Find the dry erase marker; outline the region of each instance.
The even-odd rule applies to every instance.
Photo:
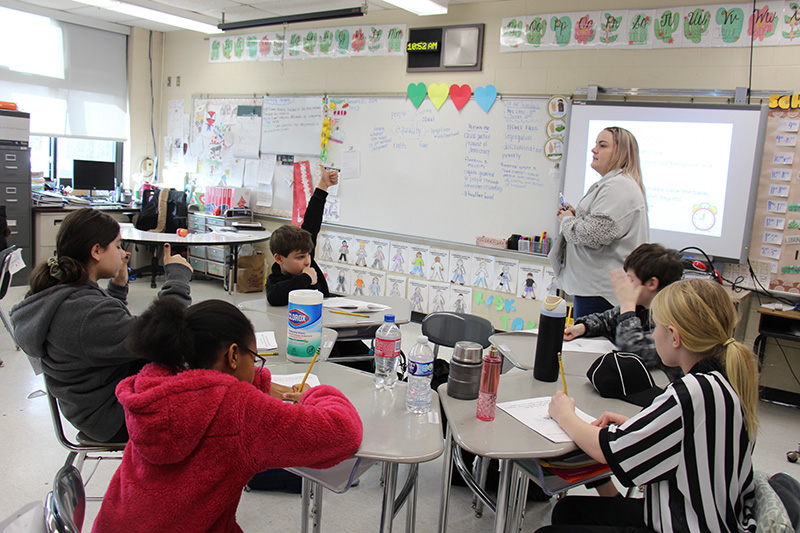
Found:
[[[559,192],[559,199],[562,209],[566,210],[567,208],[567,207],[565,203],[564,197],[562,192]]]
[[[329,166],[325,166],[323,167],[327,170],[332,170],[337,172],[341,172],[341,169],[335,167]]]

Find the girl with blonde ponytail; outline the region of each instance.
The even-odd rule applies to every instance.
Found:
[[[644,499],[569,496],[561,500],[553,509],[552,526],[539,530],[551,532],[611,531],[706,532],[755,532],[752,451],[758,428],[758,362],[754,353],[732,337],[738,316],[729,296],[718,283],[696,279],[676,282],[662,289],[652,302],[651,313],[655,326],[653,337],[659,355],[666,366],[679,366],[686,376],[669,384],[664,392],[636,416],[629,419],[617,414],[605,413],[591,425],[575,416],[575,401],[560,392],[550,400],[550,414],[585,452],[600,462],[608,464],[619,481],[627,486],[646,486]]]

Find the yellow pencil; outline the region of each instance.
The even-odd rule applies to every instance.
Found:
[[[561,352],[558,352],[558,359],[563,386],[565,396],[567,393],[567,386],[564,371]]]
[[[361,317],[369,318],[369,315],[350,312],[337,310],[330,310],[331,313],[341,314],[345,315]]]
[[[279,352],[258,352],[257,355],[264,356],[270,356],[279,355]]]
[[[298,392],[302,392],[304,386],[318,355],[319,355],[321,346],[316,350],[316,352],[303,379],[300,385]]]

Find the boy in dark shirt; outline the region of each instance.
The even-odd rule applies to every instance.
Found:
[[[269,304],[275,306],[288,305],[289,292],[298,289],[317,289],[326,297],[331,295],[323,273],[314,259],[314,253],[317,237],[321,227],[325,202],[328,188],[338,183],[339,178],[337,170],[327,170],[320,164],[321,177],[307,207],[301,228],[288,224],[282,226],[275,231],[270,238],[270,248],[275,260],[266,285],[266,295]]]
[[[647,368],[661,368],[672,381],[684,375],[679,368],[665,367],[656,351],[652,335],[653,326],[649,318],[649,307],[656,294],[666,286],[682,278],[683,269],[678,252],[654,243],[647,243],[639,246],[630,253],[625,260],[623,269],[611,271],[612,283],[620,305],[604,312],[592,314],[576,319],[574,325],[565,329],[564,340],[570,340],[582,336],[592,337],[601,336],[607,337],[622,351],[634,353],[641,358]]]

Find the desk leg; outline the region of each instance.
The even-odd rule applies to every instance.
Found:
[[[473,476],[480,487],[485,488],[485,484],[487,476],[490,460],[480,456],[475,456],[473,467]],[[481,518],[483,513],[483,500],[475,493],[473,496],[473,503],[472,505],[477,518]]]
[[[302,480],[302,506],[301,529],[301,533],[319,533],[320,529],[322,514],[322,497],[323,487],[317,483],[304,478]]]
[[[419,476],[415,476],[417,479],[414,480],[411,490],[408,496],[408,501],[406,502],[407,508],[406,527],[405,529],[406,533],[414,533],[415,531],[416,514],[417,492],[417,481]],[[417,465],[409,465],[412,468]]]
[[[766,339],[763,335],[759,334],[754,341],[753,350],[759,357],[759,364],[763,364],[765,353],[765,349]]]
[[[395,494],[399,463],[384,462],[383,470],[384,476],[384,487],[383,504],[380,529],[380,533],[391,533],[394,513],[394,506]]]
[[[523,530],[523,526],[527,502],[528,482],[528,478],[514,465],[512,475],[511,510],[509,516],[509,530],[515,533],[521,533]]]
[[[506,523],[508,504],[508,499],[511,477],[511,471],[513,467],[512,461],[508,460],[500,460],[500,476],[498,488],[495,523],[494,533],[504,533]]]
[[[453,448],[452,431],[448,424],[446,431],[445,444],[445,449],[443,455],[443,464],[442,485],[438,533],[445,533],[447,528],[447,520],[453,462]]]
[[[158,267],[158,250],[159,252],[158,246],[152,246],[153,254],[151,260],[151,268],[152,272],[151,279],[151,288],[156,288],[156,278]]]

